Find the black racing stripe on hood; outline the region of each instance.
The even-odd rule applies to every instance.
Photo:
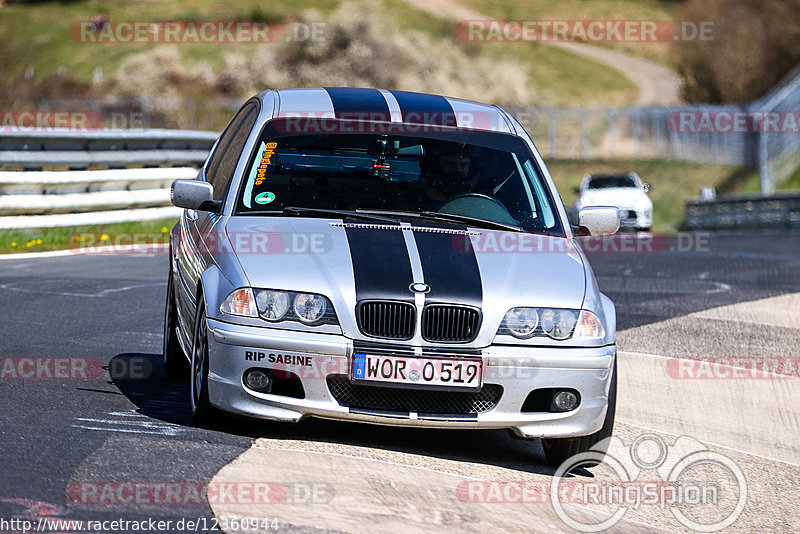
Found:
[[[409,255],[402,230],[388,229],[357,228],[347,226],[345,229],[349,245],[355,281],[356,300],[375,299],[401,300],[413,303],[415,298],[408,287],[414,282]]]
[[[336,119],[345,119],[379,121],[391,121],[391,114],[385,97],[378,89],[345,88],[329,88],[325,88],[333,104]]]
[[[455,111],[447,99],[442,96],[394,90],[391,93],[397,101],[401,111],[403,122],[408,123],[458,127]]]
[[[432,289],[426,296],[426,302],[441,302],[461,304],[480,308],[482,303],[482,284],[480,271],[475,253],[467,236],[455,236],[451,234],[421,231],[414,231],[414,236],[419,254],[425,283]]]

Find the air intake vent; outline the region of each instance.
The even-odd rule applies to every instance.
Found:
[[[422,321],[422,337],[428,342],[468,342],[473,340],[477,335],[480,324],[480,313],[475,309],[461,306],[443,305],[429,305],[423,310]]]
[[[413,337],[416,318],[415,307],[409,303],[390,301],[367,301],[358,304],[358,317],[359,327],[364,334],[372,337],[407,340]]]
[[[443,391],[420,389],[411,389],[384,387],[351,383],[347,377],[333,375],[326,378],[327,383],[332,395],[340,405],[356,409],[366,409],[391,412],[416,412],[420,414],[466,415],[482,413],[493,409],[499,401],[503,392],[502,386],[494,384],[485,384],[478,392]]]

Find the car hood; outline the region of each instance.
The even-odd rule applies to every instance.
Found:
[[[582,258],[570,240],[522,233],[460,228],[440,228],[421,222],[403,228],[395,224],[345,223],[338,219],[258,217],[235,216],[227,220],[225,231],[247,279],[252,287],[279,289],[320,293],[331,299],[345,335],[355,339],[367,339],[358,331],[354,310],[358,301],[370,299],[401,300],[420,306],[430,303],[451,303],[479,307],[483,314],[482,328],[474,344],[479,347],[490,343],[506,311],[512,307],[525,306],[580,308],[584,300],[587,279]],[[429,293],[414,294],[409,285],[422,281],[430,287]]]
[[[621,207],[632,207],[648,198],[642,190],[635,188],[606,188],[608,189],[587,190],[580,196],[579,200],[584,206],[591,205],[603,205]]]

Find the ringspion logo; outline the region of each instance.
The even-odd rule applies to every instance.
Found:
[[[697,532],[717,532],[735,523],[747,504],[747,483],[741,468],[728,456],[711,450],[699,441],[688,436],[679,436],[671,445],[656,434],[642,434],[628,446],[615,436],[603,440],[586,452],[571,456],[555,470],[549,490],[550,502],[559,518],[568,526],[580,532],[601,532],[613,527],[631,510],[646,506],[656,506],[668,510],[682,526]],[[579,494],[569,493],[577,484],[566,475],[587,464],[594,465],[592,478],[578,484]],[[585,509],[576,514],[574,508],[564,506],[577,501]],[[587,515],[585,507],[603,511],[598,516]],[[658,478],[641,476],[646,472],[655,472]]]

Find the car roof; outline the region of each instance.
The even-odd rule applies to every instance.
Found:
[[[507,133],[516,135],[505,111],[497,106],[432,94],[380,89],[337,87],[301,88],[266,91],[258,95],[265,103],[273,98],[272,118],[306,118],[351,120],[367,122],[388,122],[418,127],[422,125],[443,128],[453,128]]]

